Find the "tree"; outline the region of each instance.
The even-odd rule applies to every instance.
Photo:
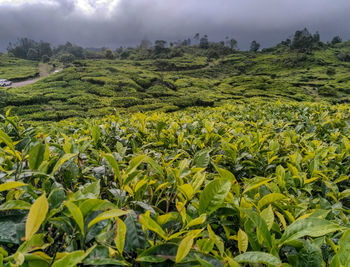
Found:
[[[198,33],[196,33],[193,38],[196,42],[197,43],[198,43],[200,38],[200,34]]]
[[[143,39],[140,44],[140,48],[146,50],[150,48],[152,44],[149,40],[145,39]]]
[[[238,44],[237,40],[236,40],[233,38],[229,40],[228,43],[229,46],[231,50],[236,50],[237,48],[237,44]]]
[[[52,56],[52,49],[50,43],[46,42],[40,41],[38,45],[38,47],[39,55],[42,59],[43,55],[46,55],[50,57]]]
[[[110,49],[106,49],[104,52],[106,58],[109,59],[114,59],[114,55],[112,51]]]
[[[260,46],[260,45],[257,41],[253,40],[251,43],[250,47],[250,51],[253,52],[257,52],[259,50]]]
[[[199,47],[203,49],[207,49],[209,48],[209,44],[208,37],[207,35],[203,35],[205,36],[200,39]]]
[[[182,41],[181,46],[190,46],[191,44],[191,39],[187,38],[189,39],[184,39],[186,40]]]
[[[163,40],[156,40],[155,43],[154,50],[155,54],[159,54],[163,52],[164,50],[165,52],[165,46],[167,42]]]
[[[27,59],[28,53],[31,48],[34,49],[38,50],[38,43],[28,38],[19,38],[15,44],[9,43],[9,45],[7,49],[9,53],[11,53],[16,57],[20,58]],[[35,56],[32,50],[29,55],[35,57]]]
[[[163,40],[156,40],[155,43],[155,47],[160,49],[164,49],[167,42]]]
[[[115,50],[115,53],[120,54],[123,52],[124,48],[121,46]]]
[[[41,61],[44,63],[48,63],[50,61],[50,57],[48,55],[44,55],[41,57]]]
[[[320,36],[318,32],[315,32],[317,33],[313,35],[306,29],[308,28],[304,28],[303,30],[295,32],[291,45],[291,48],[300,52],[304,52],[309,53],[314,49],[312,48],[316,48],[322,45],[321,41],[320,40]]]
[[[342,40],[340,36],[337,36],[333,37],[333,38],[331,42],[331,44],[335,45],[335,44],[343,42],[342,41]]]
[[[27,53],[27,54],[26,58],[32,60],[39,60],[39,54],[38,50],[34,49],[35,48],[30,48]]]
[[[123,50],[120,54],[120,59],[127,59],[130,55],[130,51],[126,49],[127,50]]]
[[[75,59],[74,55],[73,55],[69,53],[63,53],[65,54],[61,54],[59,59],[62,63],[67,64],[73,62]]]
[[[320,35],[318,31],[315,31],[317,32],[313,35],[313,39],[314,43],[316,43],[320,42]]]
[[[56,53],[54,54],[66,54],[64,53],[72,54],[75,58],[80,59],[84,59],[85,57],[85,52],[83,48],[79,46],[73,44],[69,42],[68,41],[65,45],[61,45],[56,48],[54,52]]]
[[[209,61],[212,61],[214,59],[218,59],[219,57],[219,53],[218,55],[217,51],[210,49],[209,51],[208,49],[207,57]]]
[[[292,42],[291,39],[287,38],[286,40],[281,42],[281,44],[286,46],[290,47]]]

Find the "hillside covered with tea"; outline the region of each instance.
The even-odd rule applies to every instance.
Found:
[[[0,104],[3,111],[11,108],[11,112],[29,120],[50,120],[55,121],[73,117],[101,116],[116,112],[130,112],[159,110],[164,111],[173,111],[194,106],[219,106],[227,102],[244,101],[252,101],[252,99],[291,101],[325,101],[333,103],[349,103],[350,85],[348,74],[350,66],[350,43],[336,38],[331,43],[325,44],[319,41],[319,37],[303,31],[301,41],[295,37],[293,41],[285,41],[275,47],[264,49],[260,52],[253,46],[250,51],[237,51],[234,43],[228,46],[223,43],[211,43],[203,37],[200,44],[191,46],[186,43],[180,46],[166,47],[166,41],[159,41],[151,48],[133,48],[95,52],[74,46],[69,43],[53,50],[50,63],[54,68],[64,67],[63,71],[45,78],[33,84],[24,87],[8,89],[0,89],[1,99]],[[35,61],[31,61],[2,56],[1,77],[15,80],[35,74]],[[16,61],[18,69],[14,77],[13,68]],[[44,62],[49,59],[43,56]]]

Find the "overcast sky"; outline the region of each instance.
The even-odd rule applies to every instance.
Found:
[[[87,47],[97,47],[106,46],[114,49],[120,46],[133,45],[139,44],[141,39],[146,38],[152,41],[162,39],[174,41],[192,36],[197,32],[208,35],[210,40],[222,40],[227,36],[233,37],[238,40],[238,46],[242,49],[248,48],[249,42],[255,39],[265,47],[271,46],[289,37],[296,30],[308,27],[312,32],[319,30],[322,40],[327,41],[336,35],[340,35],[344,40],[350,39],[350,0],[0,0],[0,50],[4,50],[9,42],[21,37],[27,37],[37,40],[48,41],[56,45],[68,41]]]

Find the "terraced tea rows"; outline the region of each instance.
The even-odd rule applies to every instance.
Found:
[[[348,79],[350,46],[348,41],[332,46],[328,46],[308,54],[291,51],[288,47],[278,46],[259,53],[236,51],[216,59],[209,58],[202,55],[205,51],[198,48],[184,48],[185,55],[168,59],[122,60],[79,60],[67,65],[63,71],[29,86],[7,90],[0,89],[0,107],[4,111],[12,107],[12,112],[27,120],[44,121],[56,121],[73,117],[91,117],[108,115],[114,112],[143,112],[156,110],[169,112],[195,106],[217,106],[238,101],[252,102],[257,100],[306,101],[327,101],[331,103],[349,103],[350,83]],[[22,63],[18,62],[17,69],[22,70]],[[10,68],[6,63],[1,69]],[[26,64],[31,64],[29,60]]]

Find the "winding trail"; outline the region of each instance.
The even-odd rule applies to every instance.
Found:
[[[12,83],[12,85],[6,88],[16,88],[21,87],[32,84],[38,81],[43,78],[53,74],[57,73],[63,70],[61,69],[55,69],[54,71],[50,72],[50,66],[47,64],[41,64],[40,66],[39,64],[39,69],[40,73],[39,77],[33,79],[23,80],[25,81],[16,82]]]

